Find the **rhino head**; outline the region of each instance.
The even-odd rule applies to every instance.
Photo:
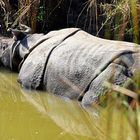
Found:
[[[0,37],[0,66],[2,66],[7,67],[11,69],[12,68],[11,63],[11,54],[13,50],[13,47],[17,44],[15,43],[19,42],[24,39],[27,35],[28,34],[31,32],[31,28],[30,28],[25,25],[22,24],[20,25],[22,29],[18,30],[20,29],[15,29],[9,28],[8,31],[11,32],[12,36],[13,34],[13,38],[4,37]],[[23,29],[25,30],[22,30]]]

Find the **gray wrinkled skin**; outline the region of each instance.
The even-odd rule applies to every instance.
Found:
[[[79,29],[75,28],[69,28],[65,29],[51,32],[46,35],[38,34],[28,36],[27,38],[19,42],[15,50],[10,54],[11,67],[17,69],[20,64],[21,68],[19,74],[19,78],[18,80],[23,87],[31,89],[40,89],[64,97],[72,99],[81,100],[82,105],[86,106],[98,101],[99,96],[107,91],[107,88],[104,87],[104,81],[110,81],[114,84],[119,85],[125,84],[127,80],[131,79],[131,77],[134,73],[140,69],[139,60],[140,53],[139,52],[139,45],[132,43],[116,41],[107,40],[95,37]],[[19,62],[16,61],[18,57]],[[20,62],[24,62],[21,64]]]
[[[11,40],[13,39],[0,37],[0,66],[3,65],[6,67],[10,68],[10,48],[9,45],[10,47],[10,43],[11,45],[13,41]]]

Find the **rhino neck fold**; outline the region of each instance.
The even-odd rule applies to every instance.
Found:
[[[10,50],[10,67],[12,71],[18,71],[19,69],[18,70],[19,65],[21,62],[23,58],[21,57],[20,52],[20,47],[22,46],[20,46],[22,42],[22,41],[27,40],[29,40],[27,39],[31,36],[29,35],[27,35],[21,40],[16,41],[11,45]]]
[[[47,66],[49,59],[53,51],[55,51],[55,49],[59,47],[60,44],[68,38],[72,36],[77,33],[77,32],[81,30],[82,29],[78,29],[68,35],[64,38],[63,38],[61,42],[55,46],[54,45],[54,49],[53,47],[52,49],[49,53],[47,58],[46,59],[43,71],[41,77],[41,79],[40,84],[38,88],[40,91],[40,89],[44,89],[45,91],[44,87],[44,83],[43,85],[44,79],[44,77]]]
[[[14,57],[13,57],[15,53],[19,46],[20,42],[21,41],[17,41],[13,43],[10,49],[10,66],[11,70],[16,71],[17,71],[16,67],[14,63],[14,59],[13,61]]]
[[[25,60],[27,55],[29,55],[31,51],[29,50],[36,45],[33,44],[37,44],[36,43],[41,37],[42,36],[44,35],[42,34],[34,34],[32,35],[26,35],[26,36],[23,40],[14,42],[13,45],[12,44],[10,51],[11,49],[10,54],[10,66],[11,70],[15,71],[19,71],[21,67],[21,65]]]

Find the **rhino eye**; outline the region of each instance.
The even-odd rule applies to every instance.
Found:
[[[8,47],[8,45],[4,43],[2,47],[3,51],[4,50]]]

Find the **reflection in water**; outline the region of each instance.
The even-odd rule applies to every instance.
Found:
[[[69,100],[64,101],[58,97],[41,92],[32,91],[28,91],[21,89],[17,82],[17,74],[9,72],[10,71],[1,70],[0,73],[0,130],[0,137],[4,140],[9,139],[14,140],[19,139],[21,140],[26,138],[32,140],[37,139],[42,140],[46,138],[57,139],[61,138],[66,139],[91,139],[96,138],[97,132],[93,131],[98,126],[94,125],[93,117],[90,117],[88,113],[83,110],[78,104],[79,103]],[[100,132],[102,137],[102,133]]]
[[[61,128],[66,132],[73,134],[75,134],[90,137],[95,137],[96,135],[97,134],[93,131],[93,123],[90,119],[88,114],[75,102],[70,100],[65,101],[55,96],[42,93],[37,93],[39,92],[33,93],[28,93],[24,91],[22,92],[28,101],[34,105],[38,111],[45,115],[47,115]]]

